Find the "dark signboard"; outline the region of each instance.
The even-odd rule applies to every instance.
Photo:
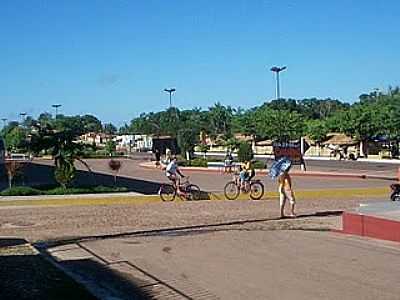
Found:
[[[152,150],[154,154],[156,149],[158,149],[161,154],[165,154],[166,150],[166,149],[170,149],[173,155],[180,153],[179,148],[177,144],[177,140],[175,138],[169,137],[153,137],[152,141],[153,145]]]
[[[276,160],[281,159],[279,158],[285,157],[289,158],[292,162],[294,164],[300,164],[304,165],[304,162],[303,157],[301,151],[301,146],[300,142],[279,142],[275,141],[277,142],[273,142],[273,152]]]

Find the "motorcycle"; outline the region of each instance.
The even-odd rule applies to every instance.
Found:
[[[390,197],[391,200],[394,201],[400,201],[400,184],[391,184],[390,187],[392,191]]]

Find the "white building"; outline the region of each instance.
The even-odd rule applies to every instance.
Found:
[[[112,139],[112,135],[104,133],[100,133],[90,132],[80,136],[80,141],[87,144],[94,144],[97,146],[104,146],[108,141]]]
[[[153,145],[151,136],[143,135],[119,135],[114,138],[114,140],[117,144],[116,149],[117,147],[117,151],[136,152],[143,151],[147,151],[151,150]]]

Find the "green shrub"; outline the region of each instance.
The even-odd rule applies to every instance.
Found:
[[[207,167],[207,161],[208,163],[207,159],[201,158],[196,158],[190,161],[190,166],[197,167]]]
[[[196,158],[189,161],[187,160],[182,160],[178,161],[178,165],[184,167],[207,167],[207,159],[201,158]]]
[[[16,186],[9,188],[0,192],[0,195],[3,196],[24,196],[41,195],[44,193],[43,192],[37,189],[32,188],[27,186]]]
[[[263,161],[255,160],[257,161],[254,161],[253,165],[255,169],[265,169],[266,167],[266,163]]]
[[[125,187],[108,187],[104,186],[86,187],[73,187],[69,188],[57,187],[46,190],[41,186],[42,190],[36,189],[31,187],[23,186],[17,186],[0,192],[0,196],[22,196],[45,195],[63,195],[74,194],[103,193],[126,192],[129,190]]]
[[[63,189],[62,187],[58,187],[45,192],[48,195],[58,195],[71,194],[69,195],[76,194],[87,194],[94,193],[92,194],[101,193],[102,193],[125,192],[129,190],[125,187],[111,187],[101,186],[98,186],[94,187],[76,187]]]

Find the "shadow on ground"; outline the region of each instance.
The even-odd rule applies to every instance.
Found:
[[[27,162],[23,168],[20,175],[15,178],[14,183],[16,185],[22,185],[34,187],[53,186],[57,186],[58,184],[54,178],[54,166],[50,166],[46,165]],[[117,180],[117,186],[121,187],[125,187],[130,191],[148,195],[157,194],[161,183],[149,181],[118,176]],[[100,185],[107,186],[114,186],[114,176],[95,172],[91,173],[88,171],[78,170],[73,185],[74,187],[83,186],[96,186]],[[4,170],[4,166],[1,166],[0,171],[0,191],[6,189],[8,186],[7,178]]]
[[[0,299],[5,300],[33,300],[40,299],[44,300],[57,299],[63,300],[72,299],[92,300],[97,298],[93,297],[88,291],[42,257],[35,252],[28,246],[27,241],[20,239],[0,239]]]
[[[129,268],[134,268],[133,266],[129,266],[128,263],[119,263],[111,265],[98,262],[92,259],[78,259],[76,260],[68,260],[57,263],[65,270],[66,270],[75,277],[79,278],[85,282],[85,285],[89,286],[96,296],[102,299],[152,299],[149,292],[156,283],[150,278],[146,280],[146,275],[142,274],[135,276],[131,274],[132,270],[129,272],[120,271]],[[134,274],[138,274],[139,270],[135,270]]]
[[[59,246],[93,240],[120,238],[134,236],[172,236],[189,235],[202,234],[213,231],[218,231],[220,227],[258,223],[282,220],[282,218],[264,218],[260,219],[253,219],[239,220],[207,224],[203,224],[187,226],[180,226],[149,230],[130,231],[116,234],[96,235],[72,237],[65,239],[55,239],[46,241],[42,241],[36,244],[38,247],[43,248]],[[284,220],[300,220],[304,218],[321,217],[338,216],[342,214],[342,211],[321,211],[319,212],[298,215],[296,218],[285,218]]]

